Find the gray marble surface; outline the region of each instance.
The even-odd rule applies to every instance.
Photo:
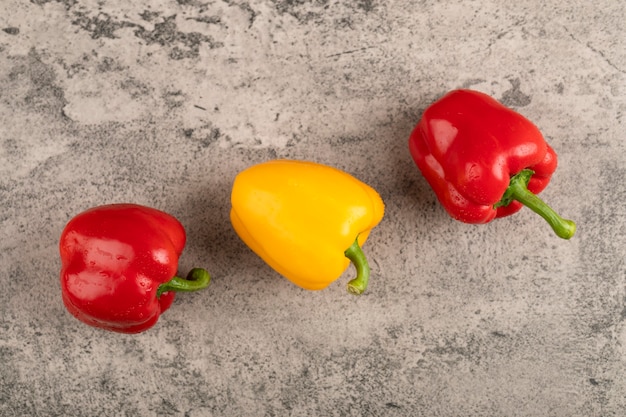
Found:
[[[0,6],[0,285],[0,416],[622,416],[626,414],[626,167],[624,112],[626,108],[626,3],[617,0],[521,1],[244,0],[3,0]],[[343,169],[379,190],[386,204],[386,216],[364,246],[374,273],[367,293],[357,298],[344,291],[352,269],[324,291],[306,292],[277,275],[239,240],[228,221],[230,189],[235,175],[247,166],[274,158],[310,159]],[[464,86],[488,93],[536,122],[559,156],[559,167],[542,197],[565,217],[578,221],[578,233],[569,241],[560,240],[530,209],[486,225],[466,225],[448,218],[409,156],[406,140],[425,107],[446,91]],[[155,207],[177,216],[187,229],[188,243],[179,265],[182,272],[201,265],[213,274],[213,283],[205,292],[180,295],[154,328],[140,335],[119,335],[85,326],[66,312],[60,297],[58,239],[66,221],[85,208],[115,202],[131,202]]]

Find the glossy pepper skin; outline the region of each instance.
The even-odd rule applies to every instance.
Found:
[[[369,276],[369,267],[361,249],[370,232],[383,219],[384,207],[382,199],[374,189],[343,171],[324,165],[306,161],[274,160],[250,167],[237,175],[233,185],[231,198],[232,208],[230,216],[233,227],[242,240],[259,256],[276,271],[300,287],[310,290],[319,290],[325,288],[342,274],[352,261],[357,269],[357,277],[348,283],[348,291],[354,294],[360,294],[366,289]]]
[[[524,204],[542,216],[551,226],[559,237],[569,239],[575,232],[575,222],[563,219],[535,195],[547,186],[557,166],[557,156],[553,149],[547,144],[538,128],[522,115],[506,107],[486,94],[470,90],[453,90],[428,107],[410,136],[409,147],[413,159],[436,194],[441,204],[454,219],[468,223],[487,223],[494,219],[516,213]]]
[[[179,257],[185,245],[186,237],[184,228],[178,220],[166,213],[152,208],[131,204],[114,204],[92,208],[77,215],[68,222],[60,236],[60,253],[62,264],[60,276],[63,301],[68,311],[79,320],[91,326],[122,333],[137,333],[147,330],[156,323],[160,315],[172,305],[176,291],[194,291],[207,287],[211,278],[206,270],[197,268],[192,270],[186,280],[176,276]]]

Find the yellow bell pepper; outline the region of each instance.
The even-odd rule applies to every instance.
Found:
[[[352,260],[358,276],[349,282],[348,291],[354,294],[361,294],[367,287],[370,271],[367,261],[361,249],[370,232],[383,218],[384,206],[382,199],[374,189],[346,173],[331,167],[307,161],[275,160],[253,166],[239,173],[235,179],[231,194],[232,209],[230,215],[233,227],[242,240],[259,256],[277,272],[304,289],[313,290],[323,289],[342,275]]]

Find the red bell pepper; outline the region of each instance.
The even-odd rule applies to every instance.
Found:
[[[60,240],[60,252],[62,267],[60,276],[63,302],[70,313],[83,322],[92,326],[122,333],[139,333],[153,326],[161,314],[170,307],[177,291],[195,291],[209,286],[210,277],[206,269],[192,269],[186,280],[176,276],[179,257],[185,245],[186,237],[185,230],[178,220],[166,213],[152,208],[131,204],[115,204],[92,208],[71,219],[63,230]]]
[[[557,165],[557,155],[545,141],[539,129],[530,121],[518,113],[506,107],[486,94],[470,90],[456,90],[450,92],[428,107],[410,136],[409,147],[412,157],[443,206],[454,219],[468,223],[486,223],[494,219],[515,213],[524,205],[539,214],[548,222],[559,237],[569,239],[575,232],[576,227],[574,222],[562,218],[536,195],[547,186]]]

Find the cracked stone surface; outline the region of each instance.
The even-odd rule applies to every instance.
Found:
[[[624,121],[626,106],[626,3],[612,0],[535,1],[327,0],[29,0],[4,0],[0,6],[0,278],[0,416],[576,416],[626,416],[626,147]],[[343,169],[377,189],[386,203],[386,216],[363,247],[373,269],[370,288],[358,298],[344,291],[351,268],[326,290],[310,293],[291,284],[269,268],[238,239],[229,222],[230,190],[236,174],[250,165],[276,158],[310,159]],[[443,210],[408,154],[407,138],[426,107],[441,95],[457,87],[485,91],[535,122],[559,156],[559,166],[542,197],[565,217],[577,220],[578,232],[569,242],[558,239],[538,216],[527,210],[483,226],[454,222]],[[85,208],[116,202],[135,202],[175,214],[188,231],[187,246],[178,266],[182,274],[196,266],[207,267],[214,279],[203,293],[181,294],[153,329],[135,336],[113,334],[83,325],[66,312],[60,297],[58,239],[66,221]]]

